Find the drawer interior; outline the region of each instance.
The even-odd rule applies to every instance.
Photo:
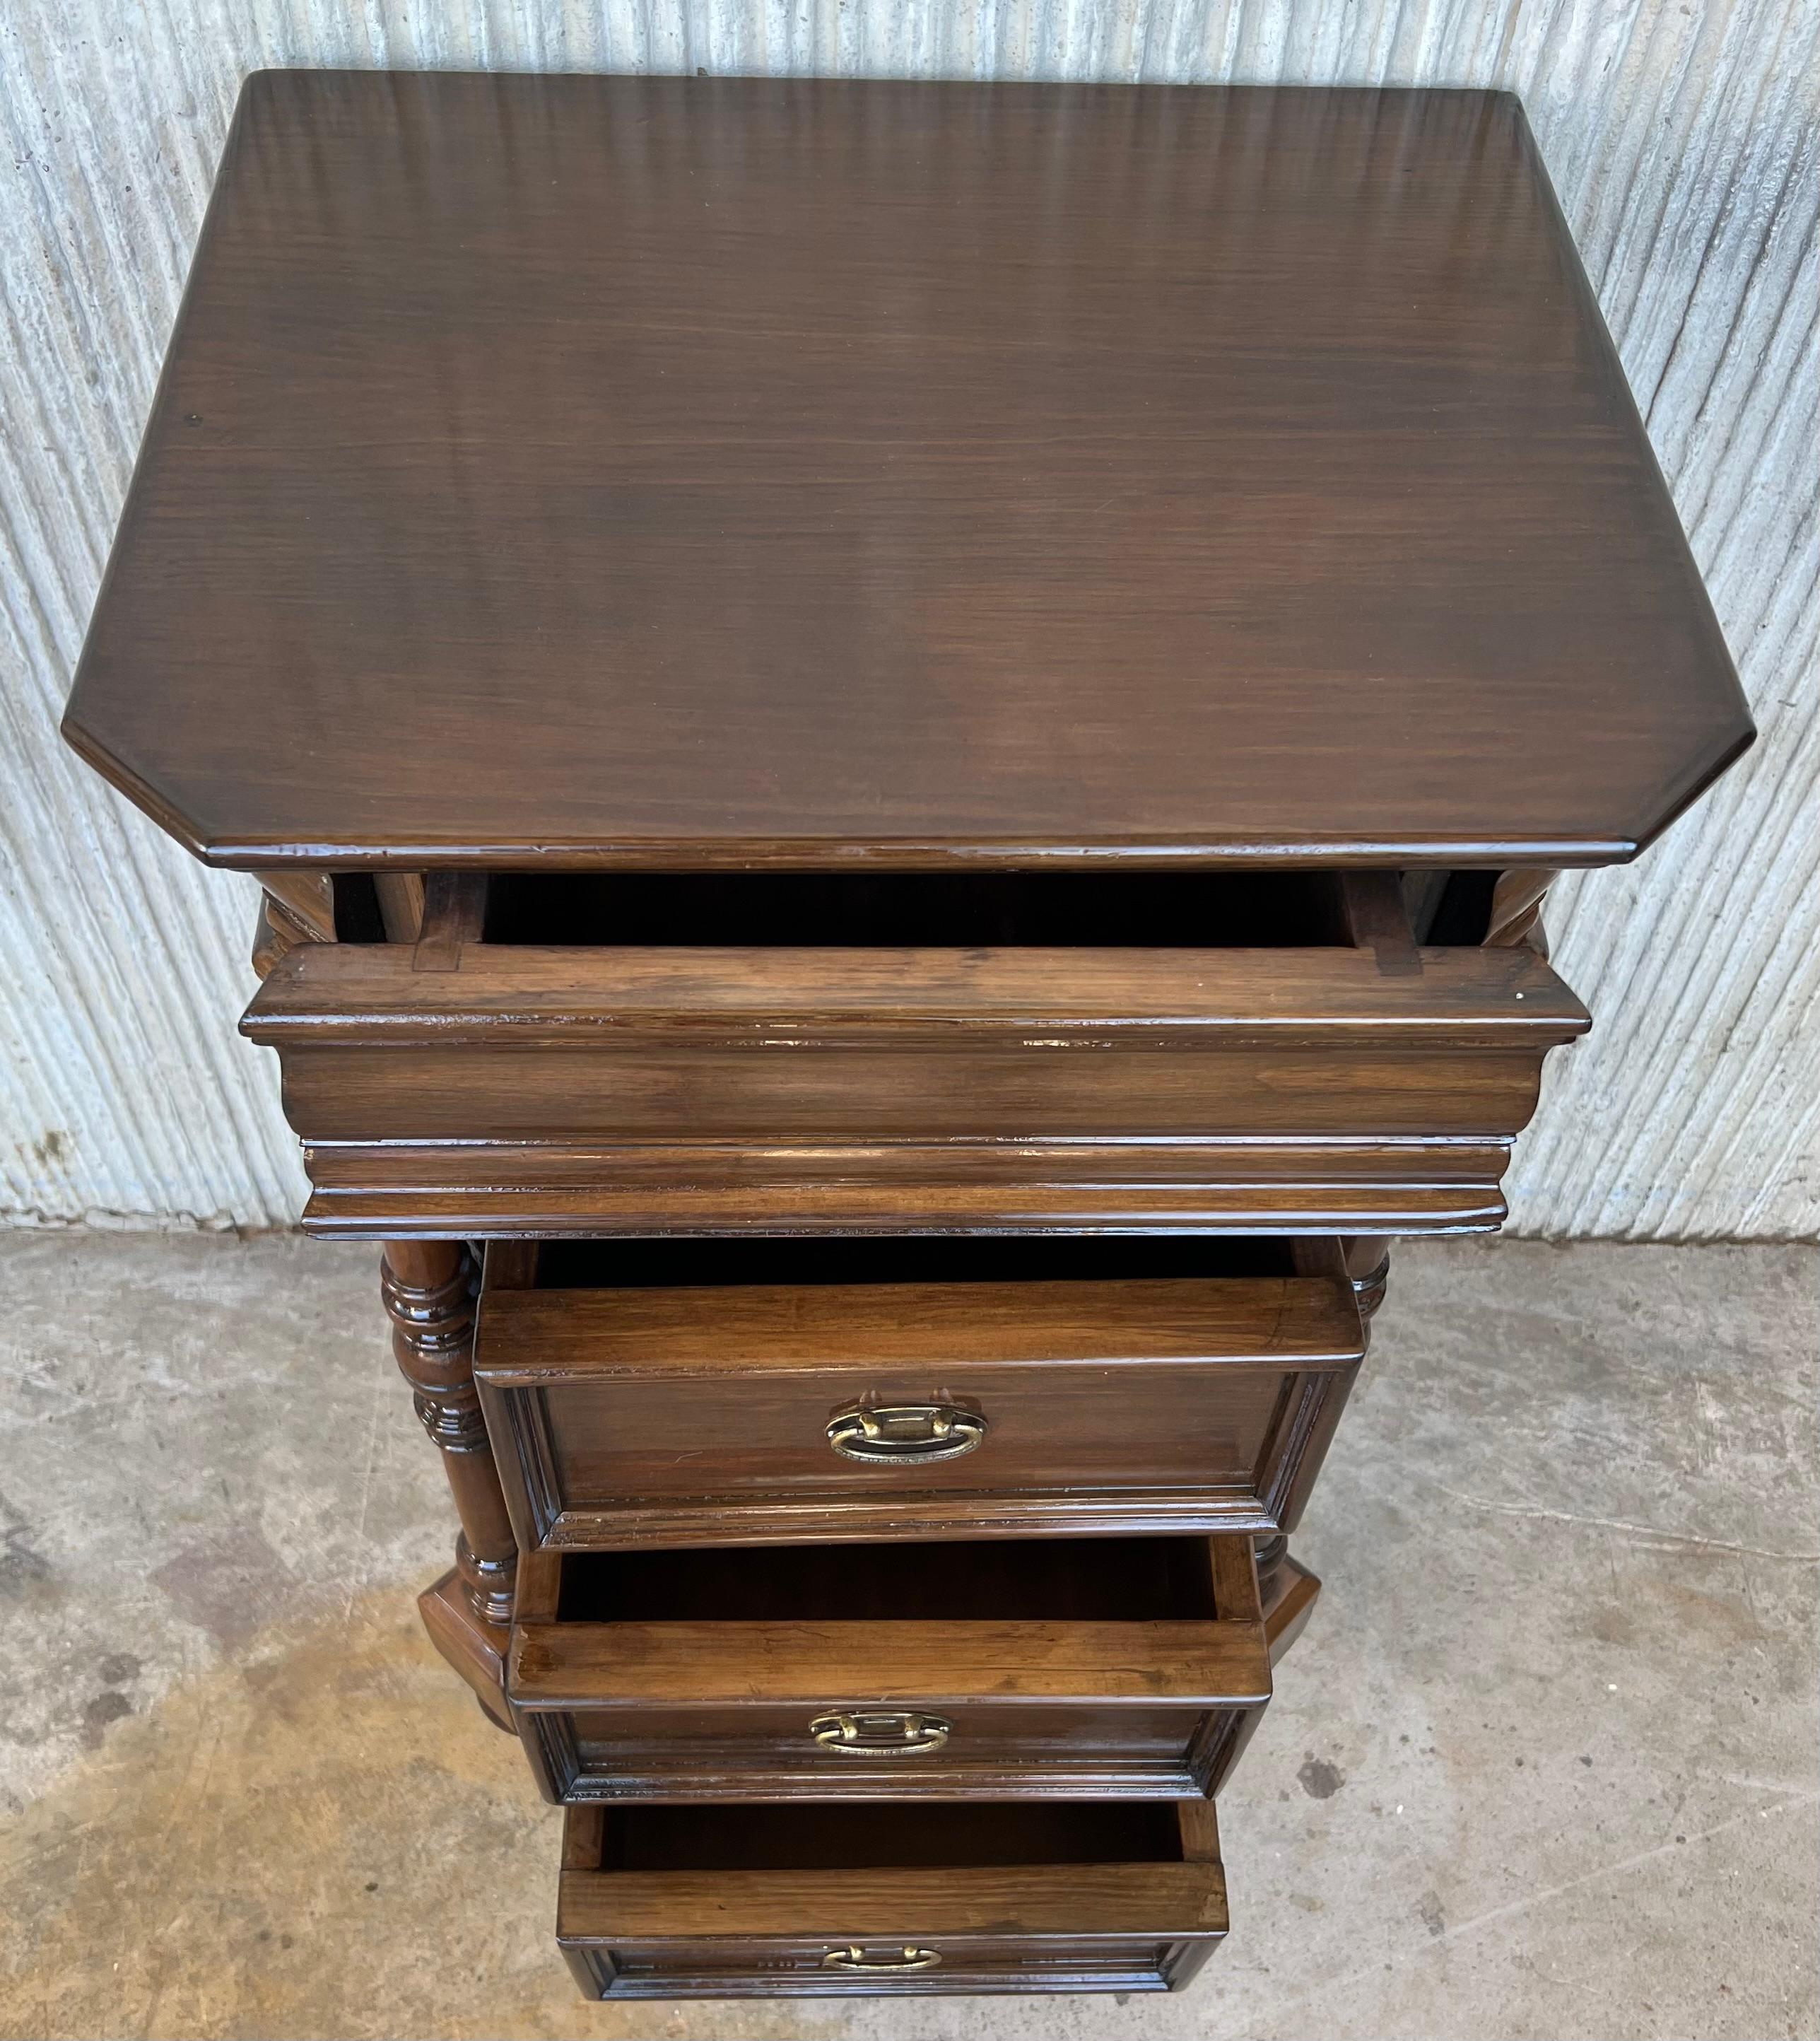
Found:
[[[1316,869],[1253,872],[666,872],[485,874],[479,937],[488,944],[530,946],[881,948],[1317,948],[1346,945],[1352,939],[1339,872]],[[1425,871],[1398,876],[1417,940],[1442,944],[1475,944],[1484,939],[1495,872]],[[373,876],[352,872],[333,878],[337,937],[343,942],[380,943],[387,935]]]
[[[1337,876],[1331,872],[1005,873],[496,874],[491,881],[482,940],[531,945],[1045,948],[1317,947],[1349,940]]]
[[[598,1868],[607,1871],[786,1870],[931,1867],[953,1868],[1183,1861],[1181,1831],[1175,1806],[1168,1802],[909,1802],[900,1803],[801,1802],[756,1804],[630,1805],[605,1810]]]
[[[969,1540],[565,1553],[557,1619],[578,1623],[923,1621],[944,1623],[1002,1621],[1107,1623],[1213,1620],[1217,1619],[1208,1539],[1188,1536]]]
[[[752,1805],[649,1804],[571,1808],[565,1823],[558,1933],[585,1993],[592,1997],[1000,1990],[1162,1989],[1184,1983],[1228,1928],[1225,1889],[1212,1804],[1057,1799],[1045,1800],[792,1801]],[[832,1977],[828,1956],[876,1945],[864,1976]],[[935,1955],[912,1971],[888,1959],[912,1937]]]
[[[1289,1276],[1296,1272],[1295,1248],[1287,1238],[1156,1234],[1107,1237],[920,1237],[584,1238],[545,1242],[537,1248],[535,1287],[558,1289],[705,1288],[731,1286],[927,1284]]]

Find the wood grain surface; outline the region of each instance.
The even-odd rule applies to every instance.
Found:
[[[983,1283],[764,1284],[649,1289],[637,1286],[635,1257],[630,1288],[488,1291],[482,1299],[480,1366],[496,1386],[634,1377],[706,1378],[729,1388],[744,1374],[847,1367],[863,1375],[876,1368],[977,1364],[1046,1369],[1060,1365],[1251,1361],[1349,1362],[1364,1351],[1356,1307],[1335,1282],[1305,1276]]]
[[[558,1933],[638,1938],[673,1935],[862,1936],[870,1939],[997,1932],[1006,1936],[1122,1934],[1158,1936],[1224,1928],[1224,1884],[1218,1867],[1181,1864],[1011,1867],[992,1870],[897,1868],[870,1875],[844,1868],[820,1871],[668,1871],[565,1875]]]
[[[322,1232],[594,1234],[629,1230],[1100,1230],[1190,1224],[1232,1230],[1409,1231],[1495,1223],[1506,1146],[1533,1112],[1543,1055],[1586,1028],[1585,1010],[1529,947],[1396,947],[904,949],[463,944],[424,970],[405,944],[299,944],[274,963],[242,1027],[281,1055],[285,1104],[318,1190],[304,1223]]]
[[[491,1262],[480,1309],[476,1373],[520,1543],[569,1547],[752,1543],[776,1539],[952,1537],[984,1530],[1274,1529],[1289,1518],[1345,1397],[1365,1342],[1352,1288],[1331,1244],[1308,1242],[1304,1259],[1331,1262],[1323,1274],[1136,1280],[642,1285],[640,1249],[615,1244],[603,1257],[626,1281],[595,1288],[493,1287]],[[836,1456],[827,1426],[845,1408],[954,1404],[986,1424],[984,1441],[961,1458],[857,1464]],[[1171,1243],[1151,1240],[1123,1249],[1124,1265],[1172,1267]],[[711,1280],[720,1244],[679,1242],[696,1273]],[[1012,1273],[1021,1243],[992,1242]],[[1063,1252],[1091,1267],[1094,1249],[1072,1242]],[[939,1272],[946,1243],[936,1241],[924,1259]],[[802,1261],[763,1242],[787,1268]],[[843,1249],[821,1250],[838,1271]]]
[[[1685,543],[1517,101],[1494,93],[284,72],[255,74],[242,97],[70,704],[70,741],[169,830],[217,864],[695,866],[1097,858],[1572,864],[1628,856],[1750,741],[1743,700]]]
[[[927,1705],[981,1696],[1094,1703],[1168,1699],[1203,1703],[1267,1700],[1270,1687],[1261,1625],[1214,1621],[1059,1623],[976,1620],[834,1621],[702,1622],[520,1624],[514,1631],[508,1692],[516,1703],[538,1708],[668,1703],[681,1704]]]

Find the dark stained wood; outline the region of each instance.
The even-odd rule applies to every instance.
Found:
[[[507,1702],[505,1693],[509,1631],[478,1616],[466,1585],[459,1571],[451,1569],[419,1596],[417,1605],[425,1627],[436,1649],[474,1690],[485,1714],[501,1729],[516,1734],[519,1731]]]
[[[423,875],[415,872],[386,871],[378,873],[372,882],[386,941],[394,944],[415,944],[421,932],[424,917],[425,883]]]
[[[415,935],[411,962],[413,971],[444,971],[458,969],[466,944],[479,940],[482,932],[489,881],[485,874],[440,871],[429,874],[425,884],[423,903],[411,926]],[[381,873],[375,877],[376,886],[387,876]]]
[[[1275,1506],[1278,1528],[1286,1531],[1296,1528],[1318,1477],[1359,1371],[1354,1367],[1334,1379],[1334,1392],[1321,1398],[1304,1398],[1292,1417],[1283,1455],[1294,1472]],[[1382,1242],[1369,1243],[1358,1237],[1338,1240],[1305,1236],[1289,1242],[1294,1265],[1301,1276],[1343,1281],[1352,1292],[1354,1307],[1360,1314],[1360,1345],[1369,1344],[1371,1319],[1382,1299],[1384,1279],[1388,1268],[1388,1249]],[[1362,1279],[1357,1271],[1363,1266],[1369,1271]]]
[[[1301,1634],[1322,1590],[1321,1580],[1289,1555],[1285,1534],[1260,1543],[1257,1555],[1263,1623],[1270,1665],[1274,1668]]]
[[[1036,1231],[1083,1234],[1342,1232],[1365,1227],[1403,1233],[1479,1231],[1497,1227],[1507,1210],[1498,1186],[1509,1158],[1509,1143],[1446,1138],[1334,1143],[1183,1139],[1178,1142],[1025,1140],[767,1143],[744,1150],[731,1144],[473,1143],[306,1143],[305,1158],[316,1188],[303,1216],[305,1231],[334,1238],[773,1233],[813,1234]]]
[[[1738,683],[1519,105],[1503,94],[268,72],[243,93],[64,724],[73,745],[191,850],[264,884],[249,1036],[275,1049],[314,1183],[310,1228],[382,1239],[394,1347],[458,1505],[457,1564],[419,1602],[429,1634],[569,1815],[558,1936],[584,1993],[642,1997],[1159,1989],[1185,1982],[1227,1927],[1213,1794],[1239,1757],[1321,1585],[1288,1553],[1384,1292],[1390,1235],[1489,1227],[1547,1055],[1588,1024],[1547,963],[1540,906],[1555,870],[1632,856],[1751,740]],[[833,1455],[828,1428],[862,1413],[923,1444],[978,1437],[964,1459],[859,1465]]]
[[[284,954],[299,942],[333,942],[337,937],[333,881],[328,874],[299,870],[259,873],[265,888],[252,952],[253,970],[262,980]]]
[[[585,1993],[611,1997],[1164,1989],[1183,1984],[1227,1930],[1225,1890],[1213,1810],[1092,1803],[977,1802],[873,1808],[795,1804],[762,1808],[652,1808],[569,1810],[558,1902],[558,1936]],[[842,1972],[827,1962],[850,1951],[876,1969]],[[930,1967],[904,1967],[909,1951],[937,1959]]]
[[[262,895],[249,959],[255,974],[263,980],[284,955],[300,940],[306,940],[280,911],[270,895]]]
[[[283,921],[299,940],[330,943],[337,939],[332,882],[328,874],[301,870],[265,872],[257,874],[262,884],[274,918]]]
[[[382,1261],[382,1296],[392,1324],[394,1356],[413,1391],[417,1413],[440,1452],[462,1527],[457,1542],[456,1569],[476,1619],[487,1631],[502,1631],[512,1620],[517,1548],[472,1374],[474,1298],[478,1280],[470,1254],[456,1242],[406,1240],[387,1244]],[[497,1652],[503,1645],[503,1635],[487,1647]]]
[[[474,1366],[520,1545],[619,1546],[1019,1532],[1273,1528],[1300,1490],[1303,1459],[1331,1429],[1364,1347],[1356,1307],[1338,1249],[1312,1242],[1302,1253],[1306,1273],[1194,1279],[717,1284],[718,1243],[695,1243],[677,1281],[649,1288],[636,1251],[611,1253],[598,1264],[625,1280],[598,1288],[493,1288],[492,1263],[481,1303]],[[835,1453],[827,1426],[843,1408],[950,1405],[979,1414],[985,1437],[961,1459],[855,1463]],[[1121,1265],[1175,1270],[1192,1258],[1146,1243],[1121,1250]],[[1039,1266],[1086,1272],[1081,1246],[1060,1243]],[[918,1258],[929,1269],[965,1259],[938,1240]],[[1259,1243],[1258,1263],[1291,1259],[1275,1243]]]
[[[520,1553],[515,1595],[514,1621],[522,1623],[554,1622],[558,1618],[563,1577],[563,1556],[550,1550],[526,1550]]]
[[[1558,873],[1552,871],[1516,871],[1500,873],[1494,891],[1489,925],[1484,939],[1489,946],[1506,946],[1525,943],[1545,959],[1550,952],[1541,917],[1545,897]]]
[[[1389,1277],[1391,1242],[1380,1236],[1354,1236],[1339,1243],[1360,1313],[1368,1337],[1371,1322],[1383,1303]]]
[[[1339,879],[1340,903],[1352,944],[1357,948],[1371,952],[1378,971],[1384,976],[1420,975],[1422,961],[1413,933],[1401,875],[1388,870],[1344,872]]]
[[[526,1705],[558,1707],[616,1701],[713,1706],[738,1703],[881,1707],[988,1694],[1009,1701],[1034,1698],[1118,1701],[1176,1699],[1201,1704],[1232,1696],[1257,1700],[1262,1665],[1250,1635],[1229,1634],[1213,1622],[1176,1624],[1072,1623],[932,1619],[922,1623],[847,1620],[837,1604],[825,1620],[760,1623],[668,1622],[557,1627],[551,1635],[522,1626],[516,1642],[513,1697]],[[956,1547],[942,1543],[927,1548],[925,1563],[939,1575]]]
[[[173,834],[216,864],[729,866],[1110,860],[1572,865],[1629,856],[1750,742],[1750,723],[1710,607],[1519,105],[1502,93],[263,72],[244,90],[68,713],[70,741]]]
[[[1369,946],[941,948],[614,945],[609,941],[563,948],[469,943],[453,972],[413,972],[408,944],[303,944],[253,1002],[245,1032],[262,1043],[409,1046],[432,1038],[491,1047],[554,1045],[592,1035],[691,1046],[776,1036],[833,1042],[917,1037],[963,1025],[972,1038],[1008,1040],[1061,1030],[1090,1047],[1111,1030],[1143,1026],[1149,1048],[1203,1042],[1221,1029],[1266,1030],[1287,1046],[1330,1047],[1336,1030],[1402,1045],[1413,1037],[1449,1046],[1552,1045],[1586,1031],[1586,1012],[1559,979],[1526,948],[1426,948],[1411,970],[1385,971]]]
[[[1247,1538],[1201,1539],[1000,1539],[984,1544],[838,1547],[566,1556],[555,1597],[518,1614],[507,1688],[536,1770],[550,1797],[578,1800],[1110,1795],[1175,1798],[1217,1788],[1270,1693],[1262,1612]],[[842,1711],[927,1743],[914,1752],[828,1749],[817,1742],[814,1726]],[[925,1740],[918,1726],[931,1719],[942,1726]]]
[[[1589,1024],[1579,1003],[1527,947],[1401,949],[1388,970],[1377,948],[892,949],[461,944],[453,967],[418,971],[401,944],[303,944],[275,965],[242,1025],[251,1039],[279,1049],[287,1109],[318,1188],[305,1223],[323,1233],[798,1230],[1200,1227],[1413,1231],[1495,1224],[1506,1146],[1533,1111],[1543,1055]]]

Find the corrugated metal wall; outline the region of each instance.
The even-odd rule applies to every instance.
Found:
[[[1558,1065],[1512,1177],[1517,1227],[1529,1233],[1651,1238],[1810,1234],[1820,1228],[1816,910],[1816,247],[1820,10],[1810,0],[954,0],[927,6],[862,0],[10,0],[0,19],[0,111],[9,175],[0,221],[0,512],[5,517],[0,725],[0,1202],[20,1222],[285,1225],[302,1188],[268,1062],[234,1037],[254,897],[251,882],[203,873],[59,749],[54,732],[240,76],[258,66],[328,65],[1504,86],[1523,95],[1755,705],[1763,734],[1755,754],[1637,868],[1570,880],[1550,914],[1559,964],[1596,1013],[1595,1036]],[[1512,742],[1545,750],[1551,733],[1536,728]]]

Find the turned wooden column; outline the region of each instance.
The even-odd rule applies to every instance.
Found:
[[[1255,1538],[1254,1543],[1261,1602],[1266,1619],[1274,1601],[1280,1597],[1283,1586],[1282,1572],[1287,1558],[1288,1539],[1285,1532],[1278,1532]]]
[[[1484,944],[1488,947],[1512,947],[1525,943],[1545,959],[1549,953],[1548,938],[1540,918],[1546,896],[1558,873],[1549,869],[1513,869],[1500,873],[1494,884]]]
[[[459,1243],[436,1241],[390,1242],[383,1249],[381,1292],[392,1324],[394,1355],[413,1391],[417,1414],[442,1456],[461,1525],[456,1547],[456,1575],[476,1617],[492,1626],[510,1625],[518,1552],[471,1371],[476,1273],[470,1253]]]
[[[1343,1239],[1340,1245],[1369,1340],[1372,1320],[1384,1299],[1388,1278],[1392,1240],[1380,1236],[1356,1236]]]

